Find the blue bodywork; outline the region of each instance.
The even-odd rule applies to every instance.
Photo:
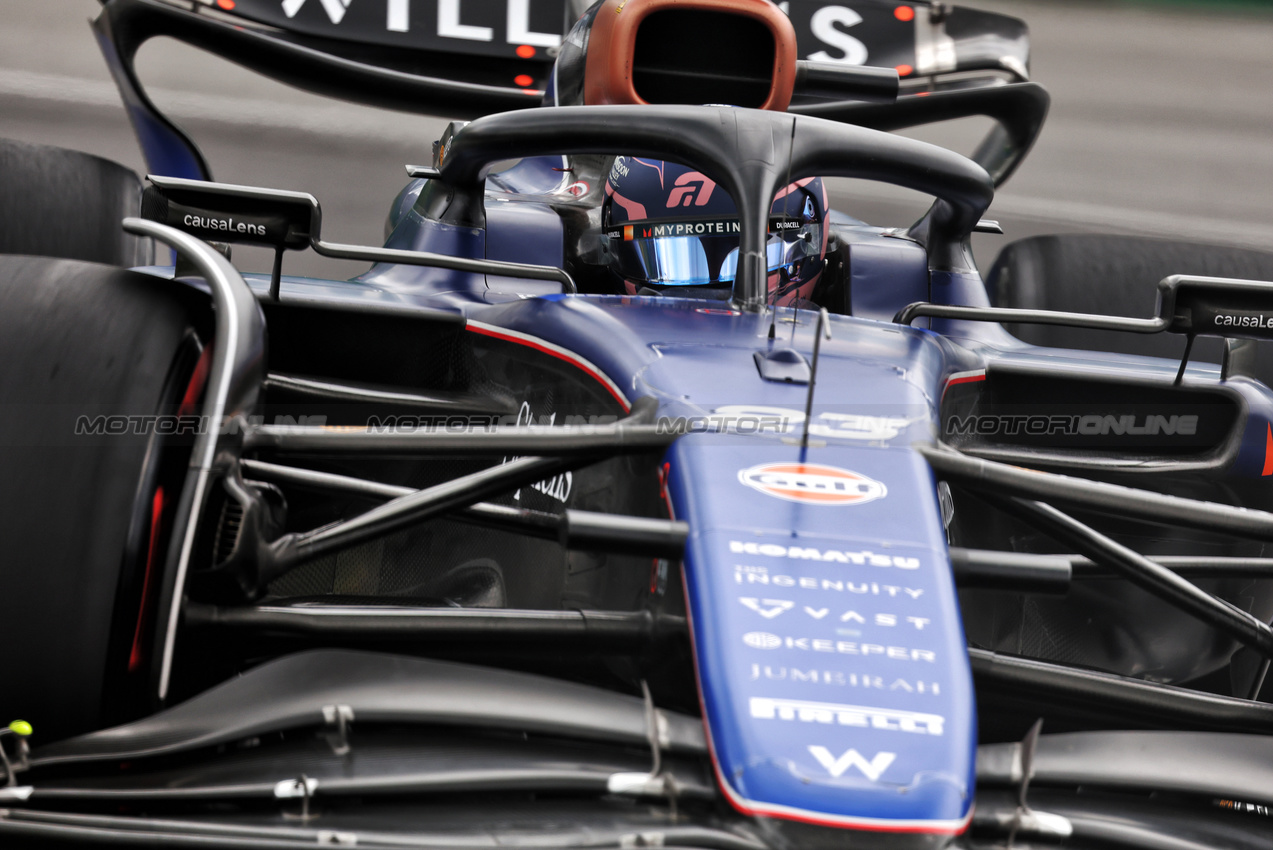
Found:
[[[1169,384],[1178,364],[1150,358],[1050,350],[1025,345],[994,324],[935,320],[920,328],[892,323],[896,311],[912,302],[989,307],[985,286],[975,269],[931,271],[926,247],[908,236],[833,214],[829,220],[844,248],[853,315],[834,315],[815,359],[818,313],[783,308],[759,313],[736,310],[728,302],[681,297],[564,294],[558,283],[493,277],[415,265],[378,264],[351,282],[283,278],[281,298],[463,315],[469,330],[552,352],[603,385],[626,408],[639,398],[655,397],[660,421],[686,430],[662,458],[661,482],[669,512],[690,526],[682,569],[698,685],[717,783],[732,806],[744,814],[822,826],[943,838],[964,831],[972,818],[978,734],[973,682],[948,547],[949,504],[916,445],[941,438],[943,395],[956,383],[986,381],[997,369],[1030,368],[1062,375],[1134,377]],[[601,186],[574,182],[562,157],[536,157],[488,178],[483,228],[432,220],[417,208],[426,180],[409,182],[391,205],[386,248],[563,268],[573,250],[560,205],[599,199]],[[105,16],[97,35],[154,173],[207,180],[211,175],[194,145],[155,110],[115,45]],[[1253,380],[1222,382],[1245,415],[1231,439],[1227,475],[1269,475],[1273,442],[1273,397]],[[756,359],[777,348],[791,349],[816,366],[816,388],[803,384],[765,380]],[[1195,365],[1186,370],[1184,387],[1221,385],[1214,367]],[[249,284],[264,295],[267,278],[248,275]]]

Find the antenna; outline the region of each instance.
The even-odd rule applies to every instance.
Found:
[[[800,300],[797,287],[797,293],[792,302],[793,310],[791,339],[789,344],[794,347],[795,342],[796,328],[798,324],[798,313]]]
[[[794,150],[794,138],[796,130],[796,117],[792,116],[791,137],[790,135],[786,181],[783,185],[784,192],[790,187],[792,162]],[[770,307],[771,317],[771,322],[768,333],[768,339],[772,341],[775,337],[776,309],[776,302],[779,288],[775,287],[773,298],[773,303]],[[791,192],[787,193],[783,198],[783,219],[787,218],[788,206]],[[766,289],[767,287],[767,256],[766,258],[764,274],[766,275]],[[765,218],[768,220],[768,213]]]
[[[815,333],[810,371],[809,384],[807,393],[799,462],[804,465],[807,455],[809,430],[821,339],[824,333],[829,340],[831,336],[828,311],[824,306],[819,313]]]

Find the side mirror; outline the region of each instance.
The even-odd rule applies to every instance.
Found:
[[[150,175],[142,199],[142,218],[172,226],[209,242],[258,244],[274,248],[275,256],[270,285],[270,299],[280,299],[282,252],[310,248],[322,256],[340,259],[420,265],[488,275],[556,281],[569,293],[578,291],[568,272],[558,267],[455,257],[424,252],[324,242],[321,238],[321,209],[315,197],[305,193]],[[421,170],[419,176],[437,178],[436,168],[407,167]]]
[[[1174,289],[1175,296],[1168,331],[1194,336],[1216,336],[1226,338],[1259,339],[1273,339],[1273,282],[1177,275],[1167,278],[1161,286]]]
[[[1164,323],[1167,331],[1186,335],[1186,345],[1175,383],[1180,384],[1196,336],[1216,336],[1226,339],[1226,347],[1221,369],[1222,380],[1233,374],[1255,376],[1254,359],[1259,355],[1251,340],[1273,339],[1273,282],[1183,275],[1173,275],[1160,282],[1159,321]]]
[[[227,243],[247,243],[272,247],[279,251],[306,249],[319,235],[321,213],[317,200],[309,194],[156,176],[151,175],[143,193],[141,217],[177,228],[206,240]]]

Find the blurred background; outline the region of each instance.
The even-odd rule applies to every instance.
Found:
[[[1053,101],[1049,120],[1032,154],[1001,190],[987,216],[1003,224],[1006,236],[976,236],[975,252],[984,271],[1005,241],[1042,233],[1077,232],[1133,233],[1273,250],[1273,2],[1150,2],[1084,2],[1080,0],[972,0],[958,4],[1021,17],[1031,28],[1033,79],[1049,88]],[[193,135],[219,181],[312,192],[323,204],[325,237],[335,241],[380,245],[388,204],[406,181],[403,163],[426,163],[444,120],[359,107],[299,92],[167,39],[155,39],[142,48],[136,67],[159,108]],[[86,21],[98,14],[98,0],[0,0],[0,136],[70,147],[105,156],[145,173],[138,147]],[[927,207],[926,198],[869,182],[836,181],[832,206],[878,225],[906,225]],[[971,119],[913,134],[968,153],[989,125]],[[366,266],[289,253],[285,272],[347,278]],[[236,245],[233,259],[244,270],[268,271],[270,252]]]

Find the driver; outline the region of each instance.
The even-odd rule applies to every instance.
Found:
[[[675,295],[719,299],[730,297],[738,264],[741,225],[733,200],[725,190],[698,171],[668,161],[622,156],[616,158],[606,180],[601,226],[610,243],[610,268],[621,291],[631,295]],[[821,178],[805,178],[789,185],[775,197],[770,215],[767,254],[769,303],[785,306],[808,307],[825,263],[828,233],[823,224],[828,201]]]

